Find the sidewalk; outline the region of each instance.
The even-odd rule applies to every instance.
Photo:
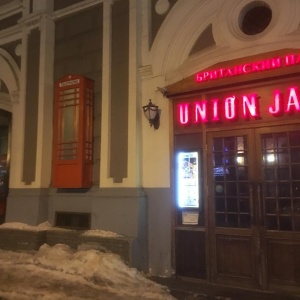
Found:
[[[189,281],[188,279],[176,278],[175,277],[169,278],[153,277],[149,279],[168,287],[174,297],[179,300],[300,300],[300,295],[294,295],[283,293],[278,293],[257,291],[241,289],[237,288],[225,287],[201,282]]]

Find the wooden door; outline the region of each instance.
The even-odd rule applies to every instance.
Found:
[[[300,293],[300,130],[299,126],[283,126],[272,128],[263,128],[256,130],[256,135],[257,147],[260,156],[259,171],[261,175],[258,182],[259,195],[258,199],[259,211],[259,220],[261,227],[261,234],[262,244],[265,250],[266,259],[263,279],[264,286],[268,289],[296,290]]]
[[[296,253],[300,254],[300,230],[299,223],[300,213],[298,209],[300,205],[300,131],[295,127],[276,127],[208,133],[208,170],[210,254],[211,280],[216,283],[255,288],[267,289],[280,288],[285,289],[298,288],[300,275],[300,259]]]

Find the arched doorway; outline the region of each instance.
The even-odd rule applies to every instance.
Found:
[[[9,173],[10,151],[10,145],[11,125],[11,121],[12,117],[10,112],[0,109],[0,224],[5,223],[6,206],[8,193],[9,181]]]
[[[4,223],[6,214],[8,192],[9,188],[9,171],[11,159],[11,148],[12,126],[13,107],[13,103],[18,103],[19,87],[19,77],[20,71],[18,65],[9,53],[0,47],[0,224]]]

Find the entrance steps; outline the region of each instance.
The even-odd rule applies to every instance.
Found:
[[[253,290],[249,290],[243,289],[236,287],[227,287],[189,279],[172,277],[169,278],[153,277],[151,279],[156,282],[163,285],[168,287],[175,299],[180,300],[300,300],[300,295],[296,295],[282,292],[274,293],[276,292],[269,292]]]

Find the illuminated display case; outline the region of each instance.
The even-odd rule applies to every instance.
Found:
[[[177,158],[177,203],[180,208],[199,208],[199,161],[198,152],[179,152]]]
[[[177,203],[178,211],[180,214],[180,224],[185,225],[198,225],[199,223],[200,192],[199,177],[199,153],[196,151],[184,151],[182,152],[178,152],[177,157],[176,169],[177,185],[176,189],[177,191]]]

